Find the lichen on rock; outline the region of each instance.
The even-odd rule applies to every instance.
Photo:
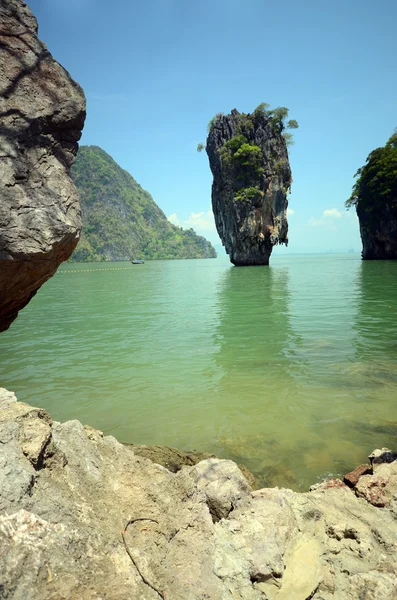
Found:
[[[68,173],[75,157],[85,118],[85,99],[82,89],[52,57],[46,47],[37,37],[37,22],[27,5],[22,0],[0,0],[0,39],[2,59],[0,63],[0,179],[1,183],[0,228],[0,331],[7,328],[44,282],[53,275],[60,263],[68,258],[78,241],[81,227],[80,206],[77,191]]]
[[[268,110],[265,105],[261,105],[251,114],[240,113],[235,109],[228,115],[219,114],[210,122],[206,148],[213,176],[212,195],[212,204],[217,230],[232,263],[237,266],[250,265],[267,265],[274,244],[288,244],[287,195],[290,189],[292,180],[287,148],[287,141],[290,135],[285,129],[285,119],[289,111],[284,108]],[[289,121],[288,127],[297,127],[296,121]]]

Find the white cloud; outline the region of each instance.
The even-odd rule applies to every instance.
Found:
[[[173,213],[167,217],[168,221],[177,226],[180,226],[180,220],[176,213]]]
[[[207,212],[202,211],[197,213],[192,212],[185,220],[181,221],[181,220],[176,213],[174,213],[167,217],[168,221],[169,221],[175,225],[182,227],[185,229],[193,228],[199,232],[212,232],[216,231],[214,216],[212,210],[208,210]]]
[[[212,232],[216,230],[213,212],[212,210],[208,210],[207,212],[191,213],[187,219],[182,225],[184,228],[188,228],[199,229],[203,231],[208,231]]]
[[[347,212],[342,212],[336,208],[333,208],[324,210],[322,216],[319,218],[311,217],[305,226],[314,227],[324,227],[330,230],[335,229],[335,219],[340,219],[347,216]]]
[[[323,216],[326,217],[336,218],[340,218],[342,217],[342,213],[337,209],[335,208],[331,208],[333,209],[328,209],[323,212]]]
[[[287,210],[287,216],[291,216],[295,214],[295,211],[293,209],[289,208]]]
[[[181,219],[175,212],[166,218],[170,221],[170,222],[185,229],[189,229],[191,228],[195,230],[197,234],[205,237],[215,244],[221,243],[220,242],[216,229],[213,212],[210,208],[208,211],[192,212],[185,220]]]

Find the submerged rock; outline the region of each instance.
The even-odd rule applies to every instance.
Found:
[[[215,458],[215,456],[211,454],[198,452],[187,452],[171,447],[159,445],[142,445],[128,444],[124,444],[131,448],[135,455],[144,457],[155,463],[163,466],[170,471],[174,473],[178,472],[185,466],[193,466],[200,462],[209,458]]]
[[[53,58],[45,46],[37,37],[37,22],[27,5],[20,0],[0,0],[0,35],[2,59],[0,66],[0,177],[1,185],[0,228],[0,331],[7,328],[44,282],[53,275],[60,263],[68,258],[78,242],[81,222],[78,194],[68,173],[75,157],[85,118],[85,98],[82,90]]]
[[[135,455],[141,456],[150,460],[155,463],[163,466],[170,471],[175,473],[179,471],[185,466],[193,466],[208,459],[214,459],[218,458],[214,454],[192,451],[183,451],[173,447],[158,445],[146,445],[124,444],[133,450]],[[257,484],[255,477],[248,469],[245,465],[237,464],[239,471],[241,471],[251,487],[256,490]]]
[[[397,598],[397,532],[395,478],[395,462],[377,463],[384,479],[392,478],[392,486],[385,485],[388,502],[384,508],[378,508],[346,486],[326,487],[305,494],[277,488],[251,491],[247,482],[234,463],[212,458],[174,473],[134,453],[130,448],[77,421],[57,423],[43,410],[18,402],[13,394],[0,389],[0,593],[2,597],[35,600],[97,598],[132,600],[190,600],[239,598],[243,600],[341,600],[358,598],[390,600]]]
[[[238,266],[247,265],[267,265],[274,245],[288,243],[287,196],[292,182],[286,142],[282,134],[283,126],[282,119],[278,119],[265,110],[257,110],[250,114],[243,114],[234,109],[227,115],[219,115],[211,122],[206,147],[213,176],[212,195],[212,204],[217,230],[232,263]]]

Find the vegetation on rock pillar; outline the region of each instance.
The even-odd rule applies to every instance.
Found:
[[[272,109],[263,102],[251,113],[240,113],[235,109],[228,115],[218,114],[209,122],[206,149],[214,179],[212,190],[212,203],[218,232],[233,263],[237,265],[260,264],[267,264],[274,244],[288,243],[286,209],[288,204],[287,195],[292,181],[288,157],[287,145],[292,144],[292,136],[289,130],[299,127],[295,120],[288,120],[288,109],[284,107]],[[204,144],[199,144],[196,150],[200,151],[204,148]]]
[[[397,129],[384,147],[377,148],[370,153],[368,157],[365,165],[357,170],[355,177],[358,177],[354,186],[350,197],[345,204],[347,208],[354,206],[375,214],[382,209],[385,203],[389,203],[397,209]]]
[[[236,190],[235,200],[239,201],[244,200],[251,201],[260,200],[264,195],[260,188],[260,177],[264,174],[263,162],[264,158],[261,148],[248,140],[245,134],[250,134],[254,129],[256,120],[261,117],[269,118],[274,134],[281,134],[285,139],[287,146],[294,144],[292,134],[286,129],[295,129],[299,127],[297,120],[286,120],[290,111],[285,107],[278,107],[272,110],[269,104],[262,103],[250,114],[242,113],[238,114],[237,125],[237,134],[223,144],[219,151],[224,167],[234,172],[239,185]],[[222,117],[224,113],[219,113],[208,123],[208,132],[216,125],[218,119]],[[281,158],[278,162],[279,169],[289,161]],[[205,147],[203,143],[199,143],[196,150],[200,153]]]
[[[347,208],[354,206],[358,215],[363,246],[362,255],[364,259],[397,259],[397,129],[384,146],[374,150],[368,155],[366,164],[357,171],[355,175],[357,178],[350,197],[345,204]]]

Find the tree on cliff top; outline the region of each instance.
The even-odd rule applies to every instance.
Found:
[[[253,118],[263,115],[270,119],[272,127],[279,133],[281,133],[286,142],[287,146],[293,145],[294,143],[292,133],[285,130],[290,129],[295,129],[299,127],[298,122],[294,119],[287,120],[289,109],[285,107],[277,107],[272,109],[268,103],[263,102],[256,107],[252,114],[239,113],[239,118],[241,125],[253,129]],[[209,122],[207,128],[209,133],[211,129],[223,115],[223,113],[217,113]],[[200,142],[197,146],[197,151],[200,152],[205,148],[204,144]]]
[[[262,114],[270,118],[273,126],[277,128],[280,133],[284,132],[283,135],[285,138],[288,145],[292,144],[293,142],[292,134],[289,132],[285,132],[285,129],[295,129],[299,127],[298,122],[294,119],[286,121],[289,113],[289,109],[285,107],[278,107],[274,109],[271,109],[269,104],[265,103],[260,103],[253,113],[253,117],[254,116]]]
[[[345,204],[347,208],[354,206],[369,212],[373,212],[383,207],[384,204],[390,204],[392,208],[397,209],[397,128],[385,145],[372,151],[368,156],[365,165],[356,171],[355,177],[358,177],[353,187],[352,194]]]

